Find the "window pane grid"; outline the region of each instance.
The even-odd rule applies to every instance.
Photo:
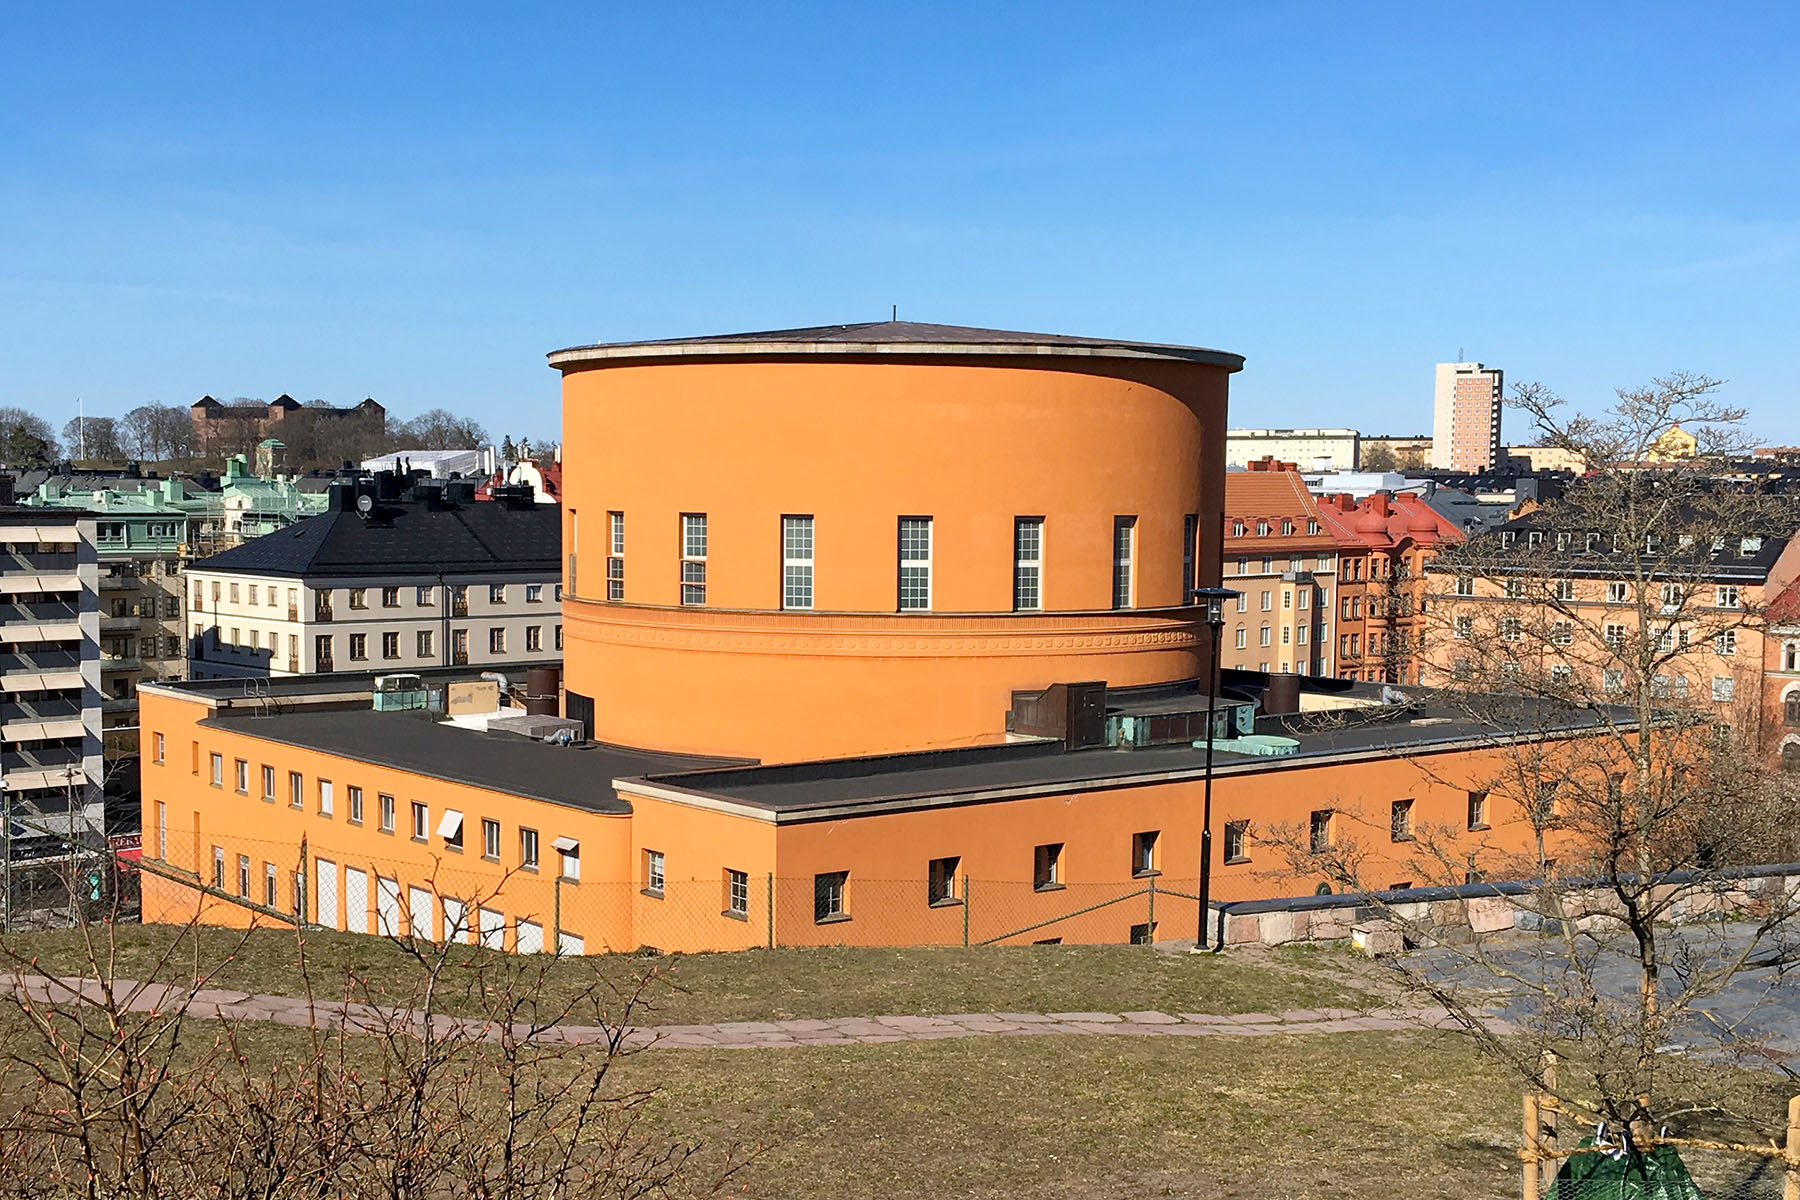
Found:
[[[930,579],[931,523],[930,518],[901,518],[899,524],[899,607],[902,611],[930,609]]]
[[[1113,589],[1113,608],[1127,608],[1132,606],[1132,557],[1135,526],[1135,517],[1117,517],[1115,521]]]
[[[682,514],[681,604],[686,605],[702,605],[706,603],[706,583],[707,519],[705,514]]]
[[[1041,607],[1042,537],[1042,518],[1018,518],[1015,522],[1015,556],[1014,609],[1019,610],[1035,610]]]
[[[783,607],[790,609],[809,609],[813,607],[813,559],[814,541],[813,518],[809,516],[785,516],[782,521],[783,585]]]

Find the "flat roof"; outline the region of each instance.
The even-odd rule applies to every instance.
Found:
[[[442,724],[440,715],[423,711],[375,712],[366,706],[260,714],[253,708],[235,709],[201,720],[201,726],[397,769],[427,777],[612,815],[630,814],[631,806],[617,796],[612,780],[620,777],[714,766],[726,760],[650,752],[594,743],[561,747],[505,733],[488,733]]]
[[[780,765],[722,767],[620,780],[653,794],[715,802],[790,820],[826,819],[882,811],[1008,798],[1014,795],[1127,787],[1202,778],[1205,770],[1205,749],[1185,743],[1128,750],[1099,749],[1065,752],[1059,741],[1037,741],[997,746]],[[1268,772],[1354,759],[1487,746],[1601,728],[1607,719],[1626,720],[1629,714],[1554,708],[1519,696],[1498,700],[1493,717],[1467,712],[1438,696],[1419,703],[1369,710],[1352,709],[1257,718],[1255,733],[1294,737],[1300,744],[1293,755],[1274,757],[1235,753],[1214,747],[1216,777]]]
[[[757,357],[878,356],[892,357],[973,355],[1095,357],[1185,362],[1222,367],[1232,372],[1243,369],[1243,356],[1204,347],[902,321],[886,321],[718,335],[587,345],[556,350],[547,355],[550,366],[560,369],[701,358]]]

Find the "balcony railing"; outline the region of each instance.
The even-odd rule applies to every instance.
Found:
[[[33,573],[52,574],[68,574],[76,571],[79,564],[75,553],[44,553],[9,551],[0,551],[0,569],[9,574]]]
[[[100,623],[100,627],[103,632],[128,632],[135,631],[139,628],[142,618],[135,615],[116,616],[112,615],[102,615]]]
[[[7,772],[18,771],[53,771],[73,767],[79,769],[83,759],[83,751],[78,747],[67,748],[51,745],[45,745],[20,749],[10,750],[0,755],[0,768]]]
[[[0,604],[0,622],[11,623],[17,622],[32,623],[66,623],[79,619],[79,610],[74,603],[55,601]]]
[[[142,659],[136,656],[107,656],[103,655],[100,660],[102,672],[113,672],[142,670],[143,666]]]
[[[0,653],[0,675],[18,672],[43,672],[77,670],[81,664],[80,652],[73,650],[44,650],[7,653]]]
[[[0,707],[0,720],[9,723],[16,721],[43,721],[79,717],[83,714],[82,702],[77,698],[62,696],[55,696],[43,699],[10,701]]]

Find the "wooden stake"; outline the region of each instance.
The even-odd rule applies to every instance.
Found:
[[[1541,1140],[1549,1155],[1540,1168],[1540,1186],[1547,1192],[1554,1179],[1558,1164],[1559,1137],[1558,1116],[1561,1107],[1556,1094],[1557,1056],[1553,1050],[1544,1050],[1541,1057],[1541,1074],[1544,1091],[1540,1097],[1539,1107]]]
[[[1524,1138],[1521,1156],[1523,1161],[1522,1180],[1522,1200],[1538,1200],[1541,1194],[1539,1133],[1540,1127],[1538,1095],[1529,1092],[1523,1099],[1523,1130]]]
[[[1784,1159],[1786,1164],[1783,1195],[1785,1200],[1800,1200],[1800,1094],[1790,1099],[1786,1140],[1784,1148]]]

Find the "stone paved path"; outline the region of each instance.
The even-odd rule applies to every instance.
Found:
[[[1449,1028],[1455,1025],[1444,1010],[1391,1008],[1366,1011],[1326,1008],[1282,1012],[1222,1015],[1154,1012],[965,1013],[936,1016],[899,1015],[630,1027],[560,1024],[533,1034],[577,1044],[603,1044],[616,1036],[625,1047],[667,1049],[740,1049],[884,1043],[984,1036],[1092,1035],[1246,1037]],[[419,1016],[407,1010],[338,1001],[310,1003],[300,998],[211,989],[194,993],[190,1013],[204,1018],[268,1021],[289,1026],[332,1028],[345,1024],[364,1033],[416,1024]],[[35,1002],[69,1003],[77,991],[96,1000],[100,995],[96,981],[27,975],[13,985]],[[151,1011],[184,998],[184,989],[118,980],[113,995],[136,1011]],[[497,1036],[497,1031],[477,1019],[439,1016],[433,1020],[438,1027]]]

